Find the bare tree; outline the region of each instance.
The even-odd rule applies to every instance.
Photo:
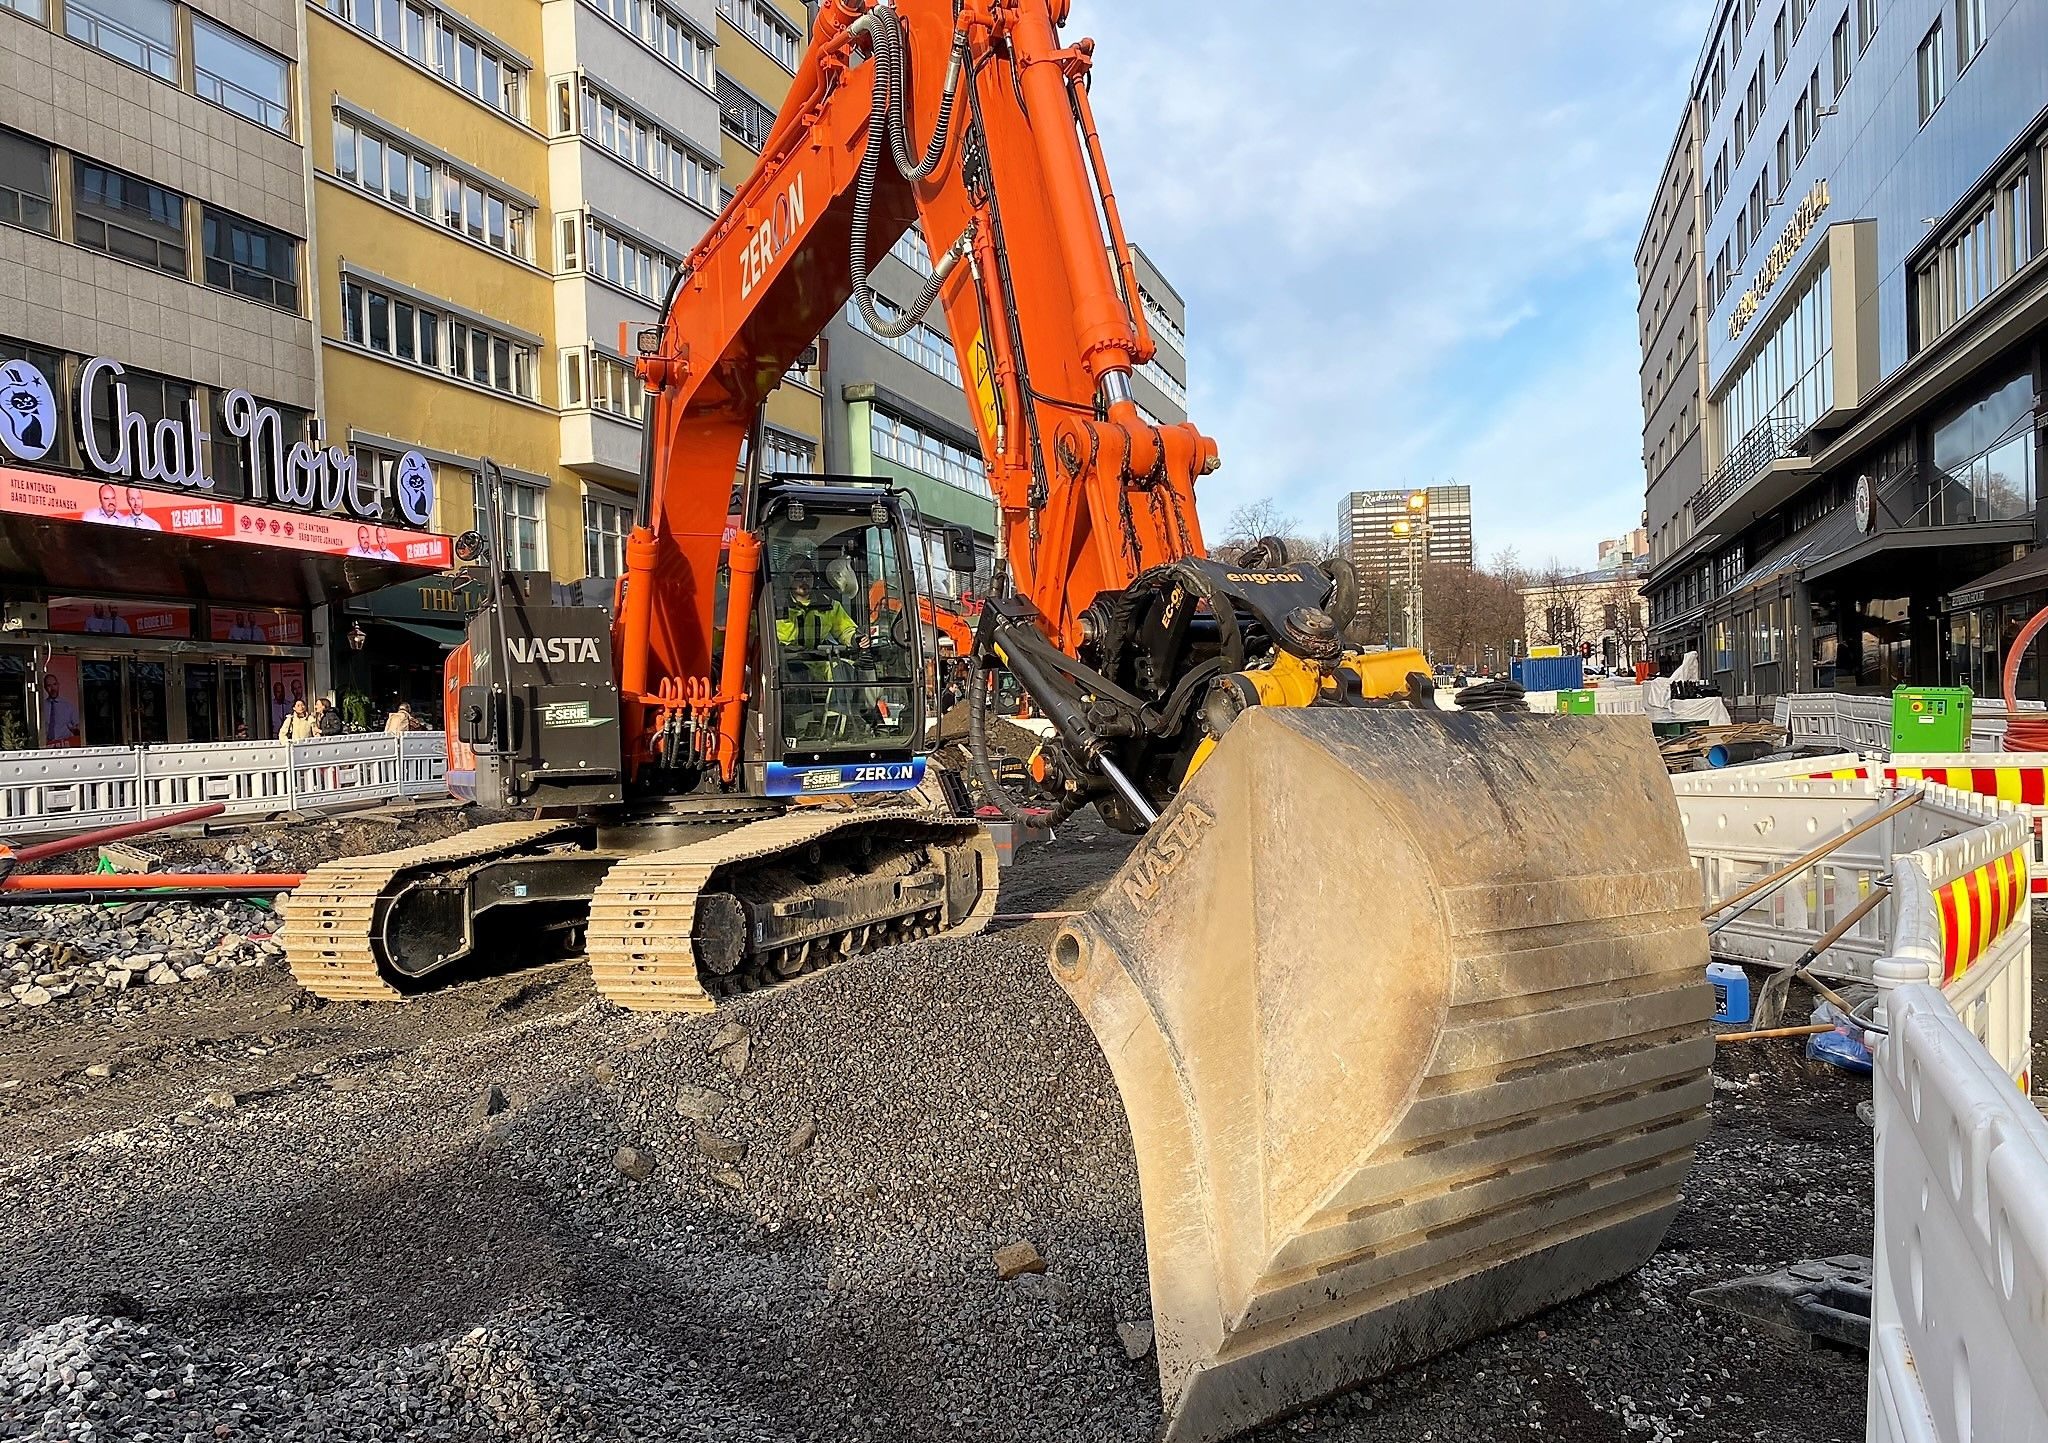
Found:
[[[1615,638],[1618,665],[1631,666],[1644,656],[1648,630],[1645,604],[1641,595],[1640,584],[1632,560],[1624,558],[1603,598],[1606,628]]]
[[[1238,552],[1267,537],[1286,539],[1297,537],[1300,529],[1296,519],[1284,512],[1273,498],[1266,497],[1239,506],[1230,515],[1222,534],[1222,548],[1228,552]]]
[[[1579,649],[1584,634],[1584,622],[1580,612],[1580,589],[1572,585],[1573,577],[1554,560],[1535,572],[1523,594],[1532,601],[1528,616],[1532,643],[1557,646],[1569,653]]]

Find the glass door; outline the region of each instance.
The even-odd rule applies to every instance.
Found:
[[[84,744],[89,747],[125,745],[125,708],[123,703],[122,662],[115,658],[87,657],[80,660],[80,686]]]
[[[265,733],[264,727],[253,719],[252,686],[252,667],[244,661],[229,659],[221,662],[222,682],[220,715],[224,738],[232,740],[260,739]]]
[[[195,742],[214,742],[222,739],[218,704],[220,669],[217,663],[210,661],[187,661],[184,666],[184,690],[188,740]]]
[[[36,747],[36,741],[30,713],[29,697],[34,655],[29,648],[0,648],[0,750],[20,750]]]
[[[169,737],[167,671],[165,663],[150,661],[131,661],[127,663],[129,732],[127,740],[131,744],[165,743]]]

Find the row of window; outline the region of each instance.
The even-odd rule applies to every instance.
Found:
[[[1187,339],[1183,327],[1147,292],[1140,287],[1140,296],[1146,318],[1156,340],[1163,339],[1185,357],[1187,347]]]
[[[993,495],[983,458],[927,431],[914,423],[875,408],[872,412],[871,441],[875,457],[896,463],[979,496],[992,499]]]
[[[1140,373],[1146,377],[1163,392],[1175,401],[1184,412],[1188,404],[1188,392],[1186,386],[1163,368],[1155,360],[1140,366]]]
[[[845,313],[854,328],[911,361],[922,369],[956,387],[962,386],[962,374],[953,344],[947,335],[921,321],[906,335],[894,338],[883,337],[869,326],[857,305],[849,305]],[[876,310],[886,321],[897,322],[904,313],[902,307],[878,293],[873,298]]]
[[[718,208],[719,163],[704,156],[658,125],[584,80],[578,90],[565,80],[556,83],[554,124],[557,134],[580,134],[587,140],[676,193],[711,211]],[[576,112],[580,99],[580,121]]]
[[[1978,206],[1914,269],[1912,304],[1915,347],[1924,346],[1956,324],[2033,258],[2036,244],[2032,184],[2026,162],[2007,173],[1980,198]],[[2037,145],[2034,155],[2044,155]]]
[[[455,17],[419,0],[322,0],[328,11],[487,105],[523,121],[526,66],[462,24]]]
[[[179,5],[172,0],[65,0],[62,26],[67,36],[181,88],[207,102],[286,136],[292,133],[288,60],[193,11],[188,48],[180,42]],[[39,23],[48,23],[48,0],[0,0],[0,4]]]
[[[343,336],[346,341],[401,362],[526,399],[535,399],[536,349],[529,341],[501,334],[466,317],[448,313],[406,295],[391,293],[346,276],[342,286]]]
[[[1724,459],[1766,421],[1787,428],[1791,437],[1802,433],[1833,406],[1830,268],[1824,264],[1797,292],[1786,314],[1729,384],[1718,403],[1720,454]]]
[[[663,302],[678,262],[668,254],[618,232],[593,217],[570,214],[559,218],[563,272],[583,271],[606,280],[657,306]]]
[[[713,45],[662,0],[590,0],[595,7],[676,70],[708,88],[713,82]]]
[[[482,177],[444,162],[417,143],[377,131],[356,120],[337,116],[334,123],[334,174],[417,215],[519,259],[532,260],[531,213],[527,205],[492,188]]]
[[[76,156],[70,156],[71,196],[67,235],[61,235],[56,200],[59,152],[26,136],[0,130],[0,221],[72,241],[76,245],[295,312],[299,312],[298,239],[209,205],[194,202],[172,190]],[[196,215],[201,266],[194,274],[188,221]]]
[[[797,69],[803,45],[801,33],[766,0],[718,0],[717,11],[792,75]]]

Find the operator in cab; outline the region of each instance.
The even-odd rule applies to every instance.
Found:
[[[777,640],[781,645],[814,652],[829,644],[843,647],[852,645],[856,635],[855,621],[838,601],[817,592],[815,572],[809,565],[800,565],[793,573],[790,595],[782,617],[776,622]]]

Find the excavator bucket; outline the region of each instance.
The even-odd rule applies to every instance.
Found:
[[[1141,1182],[1167,1440],[1217,1440],[1619,1278],[1651,1257],[1672,1219],[1712,1093],[1708,943],[1675,801],[1645,719],[1318,709],[1248,711],[1150,832],[1095,906],[1056,937],[1052,966],[1107,1053],[1131,1127]]]

